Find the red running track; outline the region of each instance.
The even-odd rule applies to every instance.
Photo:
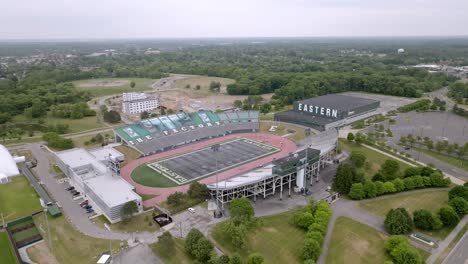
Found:
[[[252,170],[270,163],[274,160],[287,156],[291,152],[295,152],[297,148],[296,144],[290,140],[276,135],[261,133],[242,133],[240,134],[233,134],[213,139],[200,142],[164,152],[141,158],[131,162],[121,169],[121,174],[123,178],[136,188],[137,193],[152,195],[157,195],[157,197],[147,200],[143,203],[145,207],[150,207],[165,201],[170,194],[177,192],[185,192],[189,189],[189,184],[175,187],[162,188],[158,187],[150,187],[138,184],[131,177],[131,172],[136,168],[142,164],[180,154],[205,148],[211,145],[239,138],[247,138],[267,144],[281,149],[279,152],[239,166],[219,173],[218,177],[220,181]],[[198,181],[201,183],[208,184],[216,182],[216,176],[214,175]]]

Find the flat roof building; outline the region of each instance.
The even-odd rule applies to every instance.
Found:
[[[293,110],[276,113],[274,117],[276,121],[280,121],[299,124],[320,130],[324,130],[345,125],[375,114],[375,110],[379,107],[380,102],[376,100],[337,94],[330,94],[328,95],[320,96],[294,102],[293,106]]]
[[[68,150],[55,153],[58,167],[70,178],[70,182],[76,187],[100,209],[104,215],[112,224],[121,221],[121,209],[124,204],[134,200],[138,207],[138,211],[142,212],[142,198],[134,191],[134,187],[121,178],[119,174],[108,167],[105,158],[101,155],[108,155],[105,153],[113,153],[118,156],[119,151],[107,149],[97,149],[89,151],[79,148]]]

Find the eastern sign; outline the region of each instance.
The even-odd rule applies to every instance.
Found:
[[[325,116],[327,117],[338,118],[338,110],[324,107],[309,105],[301,103],[298,103],[297,106],[297,110],[300,111],[315,114]]]

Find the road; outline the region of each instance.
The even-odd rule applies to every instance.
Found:
[[[464,264],[468,259],[468,243],[468,236],[465,234],[460,240],[456,246],[446,258],[443,263],[452,264]],[[433,264],[437,259],[445,250],[461,230],[468,222],[468,216],[465,216],[457,225],[446,238],[445,240],[440,243],[436,249],[434,249],[430,257],[426,261],[427,264]]]
[[[442,264],[466,264],[468,261],[468,233],[465,233],[462,238],[457,244],[454,250],[452,250],[448,257],[444,260]]]

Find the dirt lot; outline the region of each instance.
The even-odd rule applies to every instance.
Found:
[[[127,84],[131,81],[127,80],[97,80],[93,81],[90,81],[83,83],[78,84],[79,87],[113,87],[122,86]]]
[[[27,249],[27,252],[30,258],[35,262],[39,264],[59,264],[58,262],[52,254],[51,256],[49,249],[44,241],[41,242]]]

